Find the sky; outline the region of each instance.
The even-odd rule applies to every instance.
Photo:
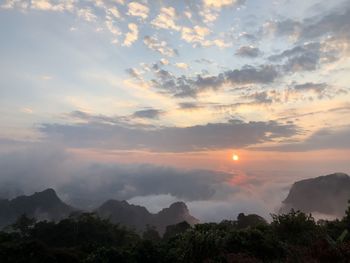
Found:
[[[0,196],[7,198],[53,187],[65,201],[80,207],[92,208],[112,198],[143,205],[155,212],[177,200],[186,201],[193,215],[204,221],[215,221],[234,217],[238,212],[259,213],[265,217],[278,210],[292,183],[298,180],[338,172],[350,173],[350,12],[350,1],[290,0],[265,1],[261,0],[148,0],[138,1],[114,0],[0,0]],[[232,154],[239,155],[239,161],[232,161]]]

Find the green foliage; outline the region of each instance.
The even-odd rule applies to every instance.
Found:
[[[148,240],[154,242],[158,242],[162,239],[161,238],[158,232],[154,226],[147,225],[146,228],[146,230],[144,231],[142,236],[144,240]]]
[[[38,222],[23,215],[9,228],[5,231],[0,232],[0,263],[32,263],[36,262],[51,263],[116,263],[223,263],[244,262],[248,263],[267,262],[350,262],[350,244],[348,232],[350,213],[341,220],[323,221],[316,223],[313,217],[298,211],[292,211],[288,214],[272,215],[272,222],[269,224],[259,216],[240,214],[236,220],[225,220],[220,223],[210,223],[198,224],[193,227],[184,222],[167,227],[162,239],[154,227],[148,226],[141,237],[133,231],[110,222],[90,213],[84,213],[56,222],[50,222],[44,221]]]
[[[237,227],[237,228],[242,229],[250,227],[255,227],[261,225],[266,225],[267,223],[265,219],[259,216],[254,214],[246,215],[244,213],[240,213],[237,218],[237,223],[236,221]]]
[[[308,215],[299,211],[295,211],[292,209],[290,213],[286,214],[272,215],[273,223],[272,221],[271,226],[279,239],[280,240],[289,244],[296,245],[305,245],[309,244],[316,239],[319,235],[320,229],[311,214]]]
[[[176,236],[177,235],[184,233],[185,231],[191,228],[190,224],[189,224],[185,221],[179,223],[178,224],[172,225],[166,227],[166,230],[163,237],[166,241],[167,240]]]
[[[19,232],[20,235],[24,236],[28,236],[30,230],[34,225],[36,221],[34,218],[30,218],[28,217],[24,214],[22,214],[16,221],[16,222],[9,227],[13,229],[13,230]]]

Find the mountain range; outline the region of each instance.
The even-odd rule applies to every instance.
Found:
[[[155,227],[160,233],[164,233],[166,226],[176,224],[185,221],[192,225],[200,221],[191,215],[185,203],[181,202],[176,202],[157,213],[150,213],[145,207],[137,205],[130,204],[126,201],[110,200],[107,201],[97,208],[90,211],[84,211],[73,207],[63,202],[57,195],[54,189],[47,189],[28,196],[20,196],[11,200],[5,199],[0,199],[0,228],[8,225],[14,222],[20,215],[25,214],[38,220],[51,220],[55,221],[66,218],[75,213],[88,212],[96,212],[100,217],[108,219],[112,222],[121,224],[129,227],[141,232],[149,225]],[[341,173],[335,173],[329,175],[297,181],[292,186],[286,199],[282,202],[282,206],[279,213],[287,213],[291,209],[300,210],[307,213],[330,215],[338,217],[343,216],[348,204],[350,197],[350,178],[347,174]]]
[[[99,207],[90,212],[96,212],[100,217],[108,219],[114,223],[119,223],[139,231],[144,230],[147,225],[154,226],[162,234],[167,226],[175,224],[185,221],[192,225],[200,221],[191,215],[185,203],[181,202],[177,202],[155,214],[150,213],[146,208],[141,206],[130,204],[126,201],[108,200]],[[30,217],[33,217],[39,220],[51,220],[56,221],[70,216],[75,213],[80,213],[84,211],[72,207],[62,201],[53,189],[47,189],[41,192],[37,192],[29,196],[20,196],[11,200],[4,199],[0,200],[0,227],[6,226],[14,222],[20,215],[25,214]]]

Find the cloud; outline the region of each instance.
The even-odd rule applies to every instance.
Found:
[[[296,46],[290,49],[284,50],[282,53],[270,56],[269,59],[271,61],[278,62],[282,61],[284,64],[282,65],[283,69],[287,72],[312,71],[316,70],[323,64],[334,62],[337,58],[337,52],[333,49],[326,48],[323,43],[315,42],[310,42],[305,44]]]
[[[287,20],[277,21],[270,21],[265,24],[265,30],[269,33],[275,34],[277,36],[288,36],[292,37],[293,36],[297,37],[300,33],[301,27],[301,23],[297,21],[295,21],[291,19],[285,19]]]
[[[298,128],[292,124],[282,124],[274,121],[264,122],[246,122],[231,120],[226,123],[209,123],[205,125],[200,125],[185,127],[169,127],[139,126],[101,116],[92,116],[88,117],[86,113],[83,118],[87,123],[67,124],[42,124],[39,129],[47,141],[54,142],[74,148],[92,148],[129,150],[134,149],[143,149],[152,151],[181,152],[241,148],[277,139],[288,138],[298,134]]]
[[[20,194],[31,193],[53,186],[63,184],[66,179],[65,175],[71,164],[69,159],[73,160],[72,156],[71,156],[60,147],[52,144],[35,144],[35,146],[28,147],[28,144],[25,146],[23,150],[16,150],[9,153],[4,153],[0,154],[0,167],[1,171],[0,180],[0,198],[12,198]],[[62,166],[63,162],[66,164]]]
[[[137,25],[133,23],[127,24],[130,31],[126,34],[125,39],[123,43],[124,46],[128,46],[128,47],[132,45],[138,38],[138,33],[139,33]]]
[[[119,11],[116,7],[112,7],[107,9],[107,13],[111,14],[112,15],[116,18],[121,18],[121,16]]]
[[[240,69],[230,70],[225,71],[217,75],[211,76],[203,76],[199,74],[196,77],[192,78],[184,76],[176,77],[166,70],[162,70],[156,71],[156,75],[157,79],[152,80],[153,87],[159,90],[159,91],[169,93],[176,97],[195,97],[201,92],[209,90],[218,90],[224,85],[235,85],[262,84],[268,84],[273,82],[279,75],[277,68],[271,65],[264,65],[257,67],[247,65]]]
[[[87,8],[83,8],[79,9],[77,13],[79,17],[80,17],[89,22],[91,22],[96,21],[97,17],[93,12],[93,10],[89,7],[85,7]]]
[[[217,10],[213,10],[210,8],[203,8],[203,9],[199,11],[199,13],[202,17],[203,18],[203,22],[207,24],[212,24],[219,16],[219,12],[218,14]]]
[[[349,92],[341,88],[334,86],[330,86],[329,84],[325,83],[320,83],[308,82],[306,83],[300,84],[296,84],[288,89],[287,91],[288,95],[292,95],[296,100],[298,97],[301,99],[306,97],[310,100],[317,99],[325,99],[323,98],[329,99],[341,94],[346,94]]]
[[[155,19],[151,21],[151,24],[157,28],[164,29],[179,31],[181,28],[180,26],[176,25],[175,21],[176,17],[176,12],[175,8],[171,7],[162,7],[159,14]]]
[[[350,25],[350,5],[348,1],[344,1],[341,5],[327,13],[322,17],[317,16],[312,18],[313,19],[304,20],[301,31],[300,36],[303,39],[311,39],[322,36],[331,34],[333,36],[337,38],[345,38],[350,41],[350,33],[348,29]]]
[[[307,82],[307,83],[295,85],[294,88],[294,90],[299,91],[313,91],[317,93],[321,93],[330,86],[327,85],[329,84],[323,83],[319,83]]]
[[[246,66],[239,70],[233,70],[227,71],[225,72],[226,80],[232,84],[250,84],[259,83],[263,84],[272,83],[278,76],[279,75],[277,70],[275,66],[269,65],[265,65],[258,67]]]
[[[163,111],[156,109],[147,109],[143,110],[140,110],[133,113],[132,116],[136,118],[153,119],[157,119],[161,116],[160,115],[164,113]]]
[[[155,51],[165,56],[169,56],[170,57],[174,56],[178,54],[178,52],[177,50],[170,47],[169,46],[166,41],[160,41],[157,37],[153,36],[154,37],[149,36],[145,36],[143,41],[146,46],[150,49]]]
[[[215,39],[207,39],[211,32],[209,28],[196,25],[192,28],[188,27],[182,27],[181,34],[181,38],[187,42],[192,44],[195,47],[205,47],[216,46],[220,48],[225,48],[231,46],[231,43],[226,43],[223,39],[219,38]]]
[[[249,99],[253,99],[254,103],[261,104],[271,104],[273,101],[272,97],[270,95],[267,91],[264,91],[260,92],[256,92],[245,97]]]
[[[187,170],[143,164],[124,165],[120,164],[81,162],[71,154],[51,144],[38,144],[23,150],[19,150],[6,154],[0,154],[0,167],[1,171],[0,182],[0,198],[12,198],[21,194],[30,194],[50,187],[55,188],[63,199],[73,205],[94,208],[109,199],[123,200],[150,195],[170,195],[175,198],[187,201],[192,200],[206,200],[226,196],[236,192],[239,188],[229,185],[233,174],[207,170]]]
[[[142,75],[137,69],[133,68],[130,68],[126,69],[126,72],[133,78],[142,80]]]
[[[293,143],[289,144],[281,144],[277,146],[257,148],[255,149],[270,151],[276,151],[297,152],[301,152],[325,149],[350,149],[350,126],[343,126],[345,127],[331,128],[324,128],[317,131],[303,141]]]
[[[22,9],[27,9],[29,5],[26,1],[21,1],[9,0],[5,0],[0,6],[0,8],[7,9],[11,9],[15,8]]]
[[[160,167],[149,165],[97,165],[89,166],[84,172],[85,176],[75,177],[69,184],[63,185],[60,189],[65,192],[79,197],[79,199],[89,199],[93,196],[94,200],[98,198],[100,202],[113,198],[119,200],[123,200],[141,196],[158,195],[170,195],[178,199],[187,200],[205,200],[214,198],[218,191],[226,187],[233,174],[212,171],[200,170],[194,170],[184,171],[168,167]],[[227,187],[224,196],[239,190],[233,187]],[[96,179],[100,181],[96,185]]]
[[[235,218],[239,212],[259,213],[264,216],[273,211],[274,206],[282,201],[281,184],[275,183],[270,183],[269,177],[253,174],[232,173],[208,170],[201,170],[197,169],[187,170],[144,164],[134,164],[130,165],[92,162],[80,159],[67,151],[52,144],[37,144],[22,150],[17,150],[7,154],[0,154],[0,198],[11,198],[23,194],[29,194],[49,188],[54,188],[64,201],[78,208],[94,209],[109,199],[127,200],[131,203],[144,205],[152,211],[156,212],[176,201],[185,201],[189,207],[192,214],[198,217],[203,221],[219,221],[225,218]],[[283,182],[283,187],[289,183]]]
[[[203,18],[203,22],[207,24],[207,23],[211,24],[212,23],[217,19],[222,8],[229,7],[234,7],[242,5],[247,1],[244,0],[203,0],[202,3],[202,7],[199,13]]]
[[[210,30],[206,27],[202,27],[197,25],[192,28],[187,27],[183,27],[182,29],[181,34],[182,39],[190,43],[194,43],[205,44],[205,42],[204,40],[206,36],[210,34]]]
[[[235,54],[242,57],[248,57],[253,58],[258,57],[261,53],[262,52],[258,48],[251,46],[241,46],[236,52]]]
[[[111,16],[107,15],[106,18],[106,19],[105,23],[107,28],[114,37],[119,37],[117,36],[121,35],[121,32],[117,25],[116,27],[116,23],[115,21]],[[115,40],[114,38],[114,42],[117,42],[116,38]]]
[[[202,106],[195,102],[181,102],[180,104],[179,102],[179,107],[184,110],[194,110],[202,108]]]
[[[189,68],[189,65],[185,63],[175,63],[175,66],[181,69],[184,69],[185,70]]]
[[[229,6],[240,5],[245,3],[245,0],[203,0],[203,4],[208,7],[219,8],[226,7],[224,6]]]
[[[341,54],[345,52],[348,54],[350,50],[349,46],[350,38],[350,34],[348,29],[350,25],[350,5],[348,1],[344,1],[343,3],[331,9],[324,13],[313,17],[309,17],[301,21],[298,21],[290,19],[280,21],[268,22],[266,28],[277,36],[289,36],[300,42],[312,41],[321,43],[322,49],[323,49],[329,52]],[[342,56],[338,54],[338,58]]]
[[[66,11],[73,11],[75,7],[75,1],[73,0],[59,1],[56,3],[51,2],[53,1],[47,0],[32,0],[31,3],[30,7],[33,9],[36,9],[46,11],[57,11],[61,12]],[[14,3],[12,6],[14,7]],[[15,2],[17,1],[12,1]],[[29,6],[28,4],[27,7]]]
[[[284,66],[287,71],[315,70],[319,64],[320,58],[320,44],[315,42],[311,43],[307,43],[303,45],[296,46],[290,49],[285,50],[279,54],[270,56],[269,59],[271,61],[280,61],[287,60]]]
[[[162,60],[161,58],[159,62],[163,65],[168,65],[169,64],[169,60],[168,60],[164,58],[162,58]]]
[[[142,19],[146,19],[148,16],[149,11],[149,7],[140,3],[136,2],[130,2],[128,5],[128,10],[127,14],[131,16],[141,17]]]

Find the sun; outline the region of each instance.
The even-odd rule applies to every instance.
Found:
[[[239,156],[237,154],[233,154],[232,157],[233,162],[234,161],[238,161],[239,160]]]

